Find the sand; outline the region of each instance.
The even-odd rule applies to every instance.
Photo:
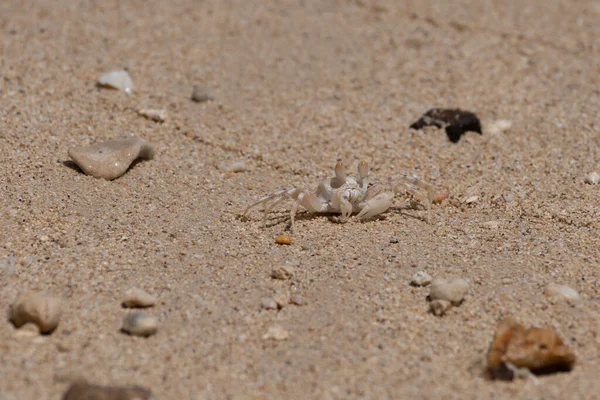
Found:
[[[80,377],[99,385],[140,385],[151,389],[158,399],[340,399],[461,398],[594,399],[600,391],[599,185],[584,184],[585,174],[600,170],[600,23],[599,1],[317,1],[50,1],[0,2],[0,258],[16,255],[15,272],[0,274],[0,309],[7,310],[20,291],[38,290],[64,300],[62,320],[54,334],[35,338],[20,337],[6,318],[0,325],[0,399],[59,399],[72,381]],[[289,231],[289,202],[280,206],[263,228],[261,211],[255,209],[246,222],[238,217],[248,204],[283,187],[315,188],[340,159],[354,170],[361,159],[371,164],[373,181],[409,173],[449,191],[450,198],[434,208],[428,225],[425,211],[405,208],[403,198],[378,220],[341,224],[331,217],[298,215],[292,246],[277,245],[273,237]],[[554,327],[579,356],[574,371],[508,383],[488,381],[481,376],[482,363],[498,320],[512,314],[525,325]],[[125,175],[111,182],[84,175],[67,158],[67,149],[133,135],[153,143],[156,158],[135,164]],[[484,124],[484,134],[467,133],[454,145],[441,130],[412,131],[407,127],[431,107],[456,107],[475,112]],[[427,312],[427,288],[410,287],[410,279],[419,270],[444,279],[465,278],[471,285],[464,303],[440,318]],[[158,298],[157,305],[145,311],[159,318],[159,332],[148,338],[127,336],[118,330],[127,310],[120,307],[126,290],[137,286]],[[126,68],[134,83],[133,95],[94,86],[101,73]],[[577,305],[549,301],[542,292],[550,282],[577,289],[582,299]],[[280,311],[261,309],[262,298],[303,295],[306,306],[286,305]],[[137,114],[138,109],[167,109],[169,119],[159,124]],[[199,103],[191,101],[193,84],[208,88],[215,100]],[[272,268],[284,264],[295,268],[290,280],[271,279]],[[509,131],[486,133],[485,126],[496,120],[513,121]],[[286,340],[262,339],[274,325],[288,332]],[[217,166],[245,161],[246,172],[224,172]],[[474,195],[479,199],[467,205],[462,201]]]

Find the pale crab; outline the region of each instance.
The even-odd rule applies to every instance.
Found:
[[[315,193],[299,188],[283,189],[264,197],[247,207],[242,215],[244,219],[253,207],[264,204],[264,224],[266,225],[268,213],[278,204],[289,198],[295,201],[290,212],[291,222],[291,231],[294,232],[294,219],[300,205],[312,213],[332,213],[341,214],[340,222],[347,222],[353,213],[357,213],[357,218],[364,220],[372,218],[386,211],[392,204],[395,196],[406,191],[423,199],[428,213],[436,195],[435,187],[416,178],[403,175],[395,179],[389,179],[386,184],[369,185],[368,177],[369,169],[367,162],[361,161],[358,165],[358,176],[347,175],[345,165],[339,162],[334,166],[335,176],[320,182]],[[429,222],[429,213],[427,218]]]

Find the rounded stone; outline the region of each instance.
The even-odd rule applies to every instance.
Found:
[[[439,316],[443,316],[452,306],[452,305],[449,301],[445,300],[434,300],[430,302],[430,309],[434,315]]]
[[[213,97],[210,91],[206,88],[199,85],[194,85],[193,88],[191,99],[196,102],[205,102],[213,99]]]
[[[69,148],[68,153],[69,157],[73,160],[82,171],[97,178],[102,178],[108,180],[115,179],[123,175],[135,160],[139,158],[148,160],[154,158],[154,149],[146,140],[139,138],[128,138],[124,139],[113,140],[87,147],[81,147]]]
[[[450,281],[440,278],[435,278],[431,284],[429,298],[431,301],[436,300],[444,300],[448,301],[454,305],[459,305],[463,300],[469,289],[469,285],[467,281],[463,279],[455,279]]]
[[[418,272],[414,274],[412,278],[410,283],[412,286],[421,287],[429,285],[432,281],[432,277],[430,275],[423,271],[418,271]]]
[[[158,329],[158,320],[156,317],[149,315],[145,313],[132,313],[125,316],[123,320],[122,327],[122,331],[127,333],[131,335],[138,336],[147,337],[152,335],[156,333]]]
[[[563,285],[559,285],[552,283],[545,288],[544,293],[547,296],[553,299],[558,299],[565,300],[569,302],[576,302],[580,300],[580,296],[577,291],[567,286]]]
[[[12,305],[10,312],[10,319],[18,329],[27,323],[31,322],[38,326],[41,333],[50,333],[54,331],[58,325],[62,311],[62,305],[60,300],[56,298],[33,292],[20,294]]]
[[[584,181],[589,184],[593,184],[594,185],[600,183],[600,175],[599,173],[594,171],[590,173],[585,176]]]
[[[156,304],[156,297],[153,296],[141,289],[135,287],[126,291],[124,297],[122,304],[125,307],[131,308],[138,307],[150,307]]]

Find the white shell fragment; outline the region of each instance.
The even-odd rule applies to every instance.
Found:
[[[156,304],[156,297],[153,296],[141,289],[135,287],[126,291],[124,297],[122,304],[125,307],[131,308],[138,307],[150,307]]]
[[[122,323],[122,331],[130,334],[130,335],[146,337],[150,336],[156,333],[158,329],[158,321],[156,317],[143,313],[136,312],[138,313],[132,313],[125,316]]]
[[[30,322],[38,326],[41,333],[51,333],[58,325],[62,311],[62,305],[59,299],[34,292],[20,294],[16,300],[12,305],[10,311],[10,319],[17,328],[19,328]]]
[[[163,109],[141,109],[137,111],[139,115],[156,122],[164,122],[167,118],[167,111]]]
[[[565,300],[568,302],[576,302],[580,300],[580,296],[577,291],[567,286],[551,283],[545,288],[544,293],[548,298],[559,300]]]
[[[467,204],[471,204],[477,202],[479,200],[479,196],[473,195],[475,196],[471,196],[463,200],[463,203]]]
[[[105,73],[100,76],[98,80],[98,84],[103,87],[111,88],[121,90],[127,93],[131,93],[133,89],[132,81],[127,71],[122,70],[118,71],[113,71]]]
[[[248,170],[247,166],[245,161],[238,161],[230,163],[228,162],[223,162],[218,165],[218,169],[225,172],[244,172]]]
[[[148,160],[153,158],[154,154],[153,148],[148,142],[143,139],[137,138],[129,138],[109,141],[88,147],[83,147],[69,148],[68,153],[69,157],[87,174],[95,177],[110,180],[117,178],[125,173],[132,163],[139,158]]]
[[[600,183],[600,175],[599,173],[594,171],[586,175],[584,180],[585,182],[586,183],[595,185],[596,184]]]

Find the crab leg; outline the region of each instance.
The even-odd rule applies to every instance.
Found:
[[[393,182],[392,186],[395,193],[397,194],[401,192],[403,187],[410,193],[418,197],[423,197],[423,191],[426,195],[426,208],[428,213],[427,216],[427,222],[430,223],[431,208],[434,198],[436,194],[436,190],[434,186],[416,178],[407,176],[402,176],[395,182]]]
[[[365,203],[362,209],[357,216],[360,219],[368,219],[376,216],[386,211],[392,205],[393,199],[395,195],[393,192],[384,192],[378,194],[369,200]]]

